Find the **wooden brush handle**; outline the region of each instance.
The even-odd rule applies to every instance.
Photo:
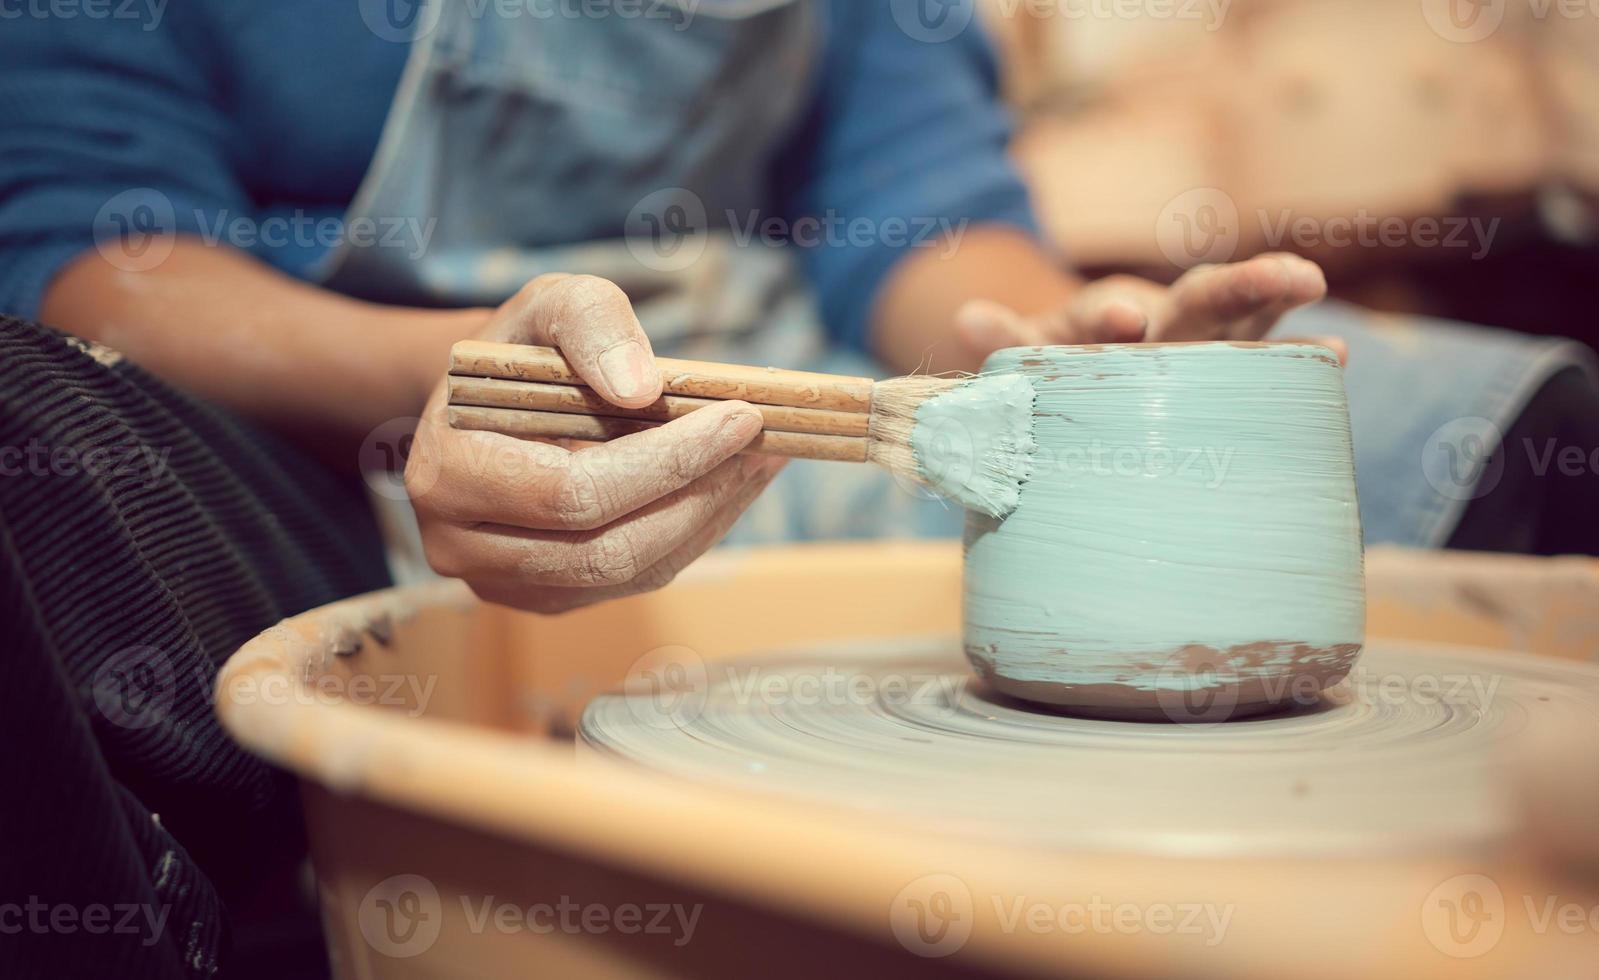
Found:
[[[743,400],[756,404],[867,414],[871,411],[873,379],[666,358],[657,358],[666,394],[717,400]],[[585,384],[558,350],[552,348],[463,340],[452,348],[451,374],[467,376],[573,385]]]
[[[593,416],[556,412],[457,405],[449,406],[449,421],[453,428],[495,432],[520,438],[561,438],[601,442],[648,429],[663,423],[633,418]],[[868,462],[868,442],[866,438],[780,431],[762,431],[743,452],[796,458],[860,462]]]
[[[448,380],[448,400],[451,405],[516,409],[663,422],[681,417],[706,406],[717,404],[718,400],[677,395],[665,395],[655,403],[641,409],[626,409],[613,405],[591,389],[582,386],[451,375]],[[756,404],[764,419],[763,427],[770,431],[865,437],[869,432],[870,416],[861,413]]]
[[[746,400],[762,413],[764,430],[745,452],[827,460],[867,461],[873,379],[662,358],[656,360],[663,376],[664,396],[652,405],[636,410],[612,405],[584,384],[560,352],[549,348],[465,340],[454,345],[448,389],[451,426],[519,436],[604,441],[658,425],[723,400]]]

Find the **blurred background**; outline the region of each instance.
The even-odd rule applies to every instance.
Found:
[[[982,13],[1002,53],[1005,91],[1023,123],[1015,148],[1050,233],[1073,261],[1090,272],[1131,271],[1170,280],[1180,267],[1274,250],[1297,251],[1325,265],[1334,295],[1379,310],[1426,314],[1593,342],[1598,335],[1590,304],[1599,271],[1599,17],[1592,3],[1521,0],[1175,0],[1126,4],[1117,0],[981,0]]]

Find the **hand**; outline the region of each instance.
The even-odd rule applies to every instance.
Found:
[[[746,402],[731,401],[705,408],[656,428],[583,449],[448,426],[446,387],[441,381],[428,400],[406,468],[406,485],[416,510],[429,563],[442,575],[463,578],[482,599],[537,612],[558,613],[606,599],[658,588],[720,540],[781,467],[781,460],[755,456],[733,458],[761,431],[762,415]],[[649,343],[624,293],[610,282],[595,277],[555,275],[536,278],[492,315],[484,339],[560,347],[583,380],[610,403],[625,407],[644,407],[660,397],[663,383]]]
[[[1007,346],[1224,340],[1259,341],[1289,310],[1318,301],[1326,295],[1326,281],[1319,267],[1306,259],[1283,253],[1268,253],[1240,263],[1194,267],[1169,287],[1132,276],[1112,276],[1081,286],[1065,310],[1027,318],[997,303],[979,300],[967,304],[957,315],[957,331],[963,343],[981,357]],[[1317,339],[1333,348],[1342,360],[1345,347],[1338,339]]]

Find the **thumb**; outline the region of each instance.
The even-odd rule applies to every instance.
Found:
[[[955,322],[957,339],[972,353],[983,359],[997,350],[1009,347],[1042,346],[1048,342],[1040,328],[1001,303],[980,299],[968,301],[957,311]]]
[[[624,291],[606,279],[583,275],[547,275],[535,279],[499,309],[490,326],[492,339],[513,343],[540,344],[559,348],[582,380],[612,404],[635,409],[653,403],[662,395],[662,378],[649,341]]]

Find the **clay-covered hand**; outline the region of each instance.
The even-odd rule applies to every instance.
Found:
[[[735,457],[760,431],[763,417],[748,403],[731,401],[702,409],[664,425],[603,444],[577,447],[449,427],[444,383],[439,384],[424,411],[406,467],[406,486],[415,506],[429,563],[442,575],[462,578],[485,600],[539,612],[556,613],[610,598],[661,587],[722,537],[781,467],[781,461],[761,456]],[[594,277],[551,275],[534,280],[495,313],[483,339],[559,347],[588,385],[614,405],[642,408],[661,396],[662,382],[650,345],[624,293],[614,284]]]
[[[1226,340],[1251,341],[1261,339],[1287,311],[1325,298],[1327,286],[1322,270],[1311,261],[1285,253],[1267,253],[1239,263],[1194,267],[1169,287],[1130,275],[1109,276],[1082,286],[1065,309],[1039,316],[1022,316],[998,303],[979,301],[970,302],[958,315],[957,330],[963,342],[981,356],[1003,347],[1076,344]],[[1343,343],[1323,340],[1331,346],[1343,356]]]

